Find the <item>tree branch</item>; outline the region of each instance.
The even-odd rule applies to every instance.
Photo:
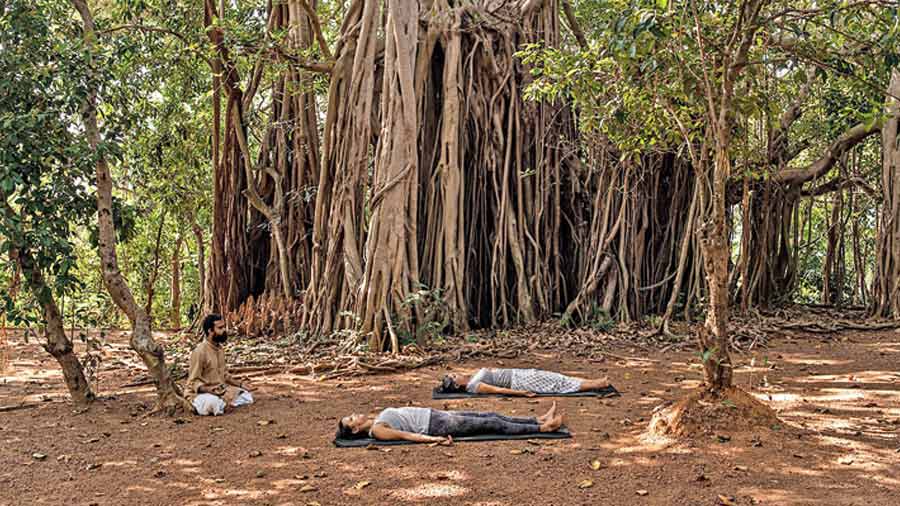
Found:
[[[825,175],[835,164],[842,155],[854,146],[871,135],[880,132],[883,120],[878,120],[871,125],[857,124],[846,131],[830,145],[823,156],[805,168],[786,170],[774,175],[772,180],[779,183],[800,184],[817,179]]]
[[[332,60],[333,56],[323,35],[320,22],[316,13],[307,0],[297,0],[298,2],[306,13],[309,19],[323,55],[328,60]]]
[[[584,50],[587,50],[589,46],[583,31],[578,22],[572,7],[570,0],[563,0],[562,3],[563,11],[570,29],[578,42],[580,47]]]
[[[185,49],[189,52],[200,58],[212,67],[212,62],[206,57],[204,53],[196,49],[191,49],[191,44],[188,38],[182,34],[171,30],[159,27],[136,24],[121,25],[97,32],[98,35],[103,35],[112,34],[119,31],[128,30],[136,30],[145,32],[160,33],[172,36],[178,39],[186,46]]]
[[[804,197],[811,197],[820,196],[825,194],[855,186],[860,188],[868,195],[873,198],[877,198],[878,194],[865,180],[859,177],[838,177],[828,182],[807,190],[802,191],[801,194]]]

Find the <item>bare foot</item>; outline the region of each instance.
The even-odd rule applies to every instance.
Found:
[[[550,420],[544,423],[540,427],[540,432],[555,432],[563,425],[564,421],[564,414],[560,413]]]
[[[606,376],[599,379],[591,380],[587,380],[583,382],[582,386],[582,390],[597,390],[606,388],[610,386],[609,378],[610,377]]]
[[[557,405],[554,400],[551,407],[548,412],[540,416],[536,419],[542,424],[550,420],[556,416]]]

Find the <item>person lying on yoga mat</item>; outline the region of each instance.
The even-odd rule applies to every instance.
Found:
[[[352,439],[370,437],[380,440],[402,440],[425,443],[437,442],[452,445],[452,438],[485,434],[512,435],[542,432],[555,432],[563,425],[564,415],[558,411],[555,402],[547,412],[539,417],[511,417],[492,412],[448,411],[417,407],[387,408],[374,417],[358,414],[354,414],[340,418],[336,435],[337,439]]]
[[[517,369],[483,368],[470,377],[450,374],[443,378],[442,383],[436,392],[443,393],[455,393],[492,394],[533,397],[538,394],[564,394],[604,389],[610,386],[608,377],[597,379],[585,379],[563,375],[558,373],[536,369]]]

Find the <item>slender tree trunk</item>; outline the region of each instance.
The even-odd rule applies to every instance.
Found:
[[[223,178],[220,173],[223,169],[220,158],[221,140],[221,67],[217,58],[212,61],[212,139],[213,211],[214,216],[212,230],[213,234],[212,247],[213,251],[219,251],[219,255],[213,254],[210,259],[210,270],[213,274],[211,278],[221,280],[225,278],[224,253],[225,234],[224,225],[221,221],[224,217],[224,205],[221,185]],[[205,246],[201,229],[196,222],[196,218],[192,217],[192,229],[197,240],[199,258],[198,263],[198,270],[200,274],[200,300],[201,313],[212,313],[218,305],[222,304],[223,297],[223,290],[207,289],[206,269],[204,252]]]
[[[854,292],[852,304],[859,305],[866,305],[868,302],[867,291],[865,279],[866,269],[866,262],[863,256],[863,250],[860,246],[860,235],[859,220],[851,213],[852,252],[854,261],[854,271],[855,275],[854,284]],[[854,193],[851,193],[851,212],[854,204]]]
[[[104,282],[114,302],[128,317],[132,325],[131,347],[137,352],[147,367],[156,384],[159,408],[171,413],[180,408],[190,409],[188,404],[182,396],[180,389],[171,376],[165,362],[164,350],[152,337],[150,316],[136,301],[119,269],[116,248],[116,240],[112,209],[112,182],[105,155],[98,149],[101,142],[97,119],[96,88],[88,89],[83,115],[85,131],[89,145],[96,155],[97,202],[99,229],[99,251]],[[71,0],[83,20],[85,45],[90,56],[95,50],[96,36],[93,19],[86,0]],[[89,55],[88,65],[93,65]]]
[[[211,312],[210,308],[206,303],[206,286],[207,282],[206,267],[205,242],[202,228],[194,220],[191,225],[192,231],[195,237],[197,248],[198,285],[199,291],[198,298],[201,314]]]
[[[752,226],[750,183],[750,178],[745,176],[744,181],[742,204],[742,226],[741,249],[739,267],[740,265],[740,308],[743,313],[747,312],[749,305],[749,288],[750,246]]]
[[[73,402],[79,405],[86,405],[94,400],[95,396],[84,374],[82,365],[74,351],[72,341],[66,336],[63,324],[63,318],[50,288],[46,283],[42,274],[35,264],[33,257],[28,249],[11,247],[9,251],[10,258],[21,269],[23,277],[41,308],[45,326],[45,342],[41,344],[47,352],[56,359],[62,370],[65,382]],[[13,212],[6,203],[5,195],[3,199],[5,213],[12,216]]]
[[[172,254],[171,273],[171,325],[174,330],[180,330],[182,326],[181,319],[181,253],[183,238],[179,232]]]
[[[728,322],[729,317],[728,268],[730,253],[725,209],[727,180],[730,175],[730,158],[727,150],[728,140],[724,130],[724,125],[719,125],[715,147],[714,165],[712,169],[712,190],[708,204],[710,213],[701,231],[701,245],[707,281],[709,303],[704,327],[698,336],[702,352],[706,387],[712,391],[720,391],[732,386],[732,365],[729,351]]]
[[[157,230],[154,251],[153,267],[145,285],[146,294],[145,311],[152,319],[153,299],[154,301],[156,283],[159,276],[159,270],[161,246],[161,238],[167,213],[163,212]]]
[[[833,285],[836,278],[839,243],[841,234],[842,212],[842,192],[838,192],[834,197],[832,201],[832,207],[830,217],[828,222],[826,254],[822,272],[823,286],[821,297],[821,303],[825,305],[831,305],[835,304],[839,296]]]

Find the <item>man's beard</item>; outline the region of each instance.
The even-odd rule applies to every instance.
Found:
[[[216,343],[221,344],[226,342],[228,338],[227,334],[223,333],[224,334],[218,334],[213,336],[213,341]]]

